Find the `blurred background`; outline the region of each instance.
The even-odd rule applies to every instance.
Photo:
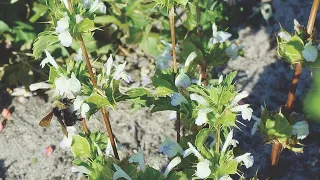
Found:
[[[2,127],[0,131],[0,179],[86,179],[81,174],[71,173],[72,161],[71,152],[59,148],[59,144],[63,137],[58,122],[54,121],[49,128],[40,128],[38,122],[51,110],[51,102],[46,92],[40,91],[33,93],[29,91],[28,86],[33,83],[44,81],[48,78],[49,69],[38,66],[43,58],[35,58],[32,49],[33,44],[40,32],[44,31],[50,22],[50,16],[45,0],[0,0],[0,110],[2,114],[0,120]],[[249,0],[228,0],[218,4],[214,16],[216,22],[226,28],[233,36],[237,43],[244,46],[244,56],[228,62],[222,66],[212,68],[208,71],[210,78],[216,78],[231,71],[238,71],[237,86],[238,90],[247,90],[250,94],[247,101],[253,108],[255,114],[259,116],[260,105],[266,104],[269,109],[276,109],[280,106],[285,104],[293,71],[292,67],[279,58],[276,51],[277,45],[275,35],[280,28],[279,24],[288,31],[293,32],[293,20],[296,19],[306,27],[313,0],[275,0],[271,1]],[[107,14],[98,15],[94,20],[98,28],[93,37],[88,36],[84,38],[92,59],[99,59],[93,66],[100,66],[111,54],[116,55],[116,62],[128,61],[128,71],[135,82],[129,84],[122,84],[129,87],[148,86],[148,80],[155,68],[155,58],[160,52],[158,46],[161,40],[169,40],[169,32],[168,19],[164,16],[165,12],[156,7],[151,9],[155,4],[149,1],[119,0],[103,0],[107,7]],[[141,147],[146,157],[146,163],[156,168],[162,168],[168,160],[158,152],[159,145],[167,137],[175,138],[174,122],[168,120],[168,112],[152,113],[147,109],[143,109],[131,114],[131,108],[129,103],[124,102],[119,104],[117,109],[110,112],[112,126],[114,130],[120,150],[120,158],[135,152]],[[302,143],[306,145],[304,153],[300,154],[284,151],[281,155],[279,162],[279,167],[282,173],[278,175],[278,179],[320,179],[320,173],[320,105],[320,77],[316,69],[304,68],[299,82],[294,105],[294,110],[299,113],[304,113],[304,117],[310,124],[311,134]],[[243,169],[246,177],[253,177],[257,171],[260,179],[265,179],[268,172],[268,168],[271,146],[263,144],[263,138],[257,134],[252,137],[250,133],[253,122],[245,122],[245,126],[241,126],[241,131],[236,132],[242,149],[253,154],[255,161],[254,166],[247,170]],[[74,57],[80,47],[75,43],[67,49],[57,45],[52,45],[49,50],[59,63],[63,63],[69,57]],[[91,118],[88,124],[90,129],[106,130],[99,114],[98,115]],[[178,34],[186,15],[181,9],[177,9],[176,25]],[[320,18],[318,13],[315,25],[315,33],[320,29]],[[48,147],[52,148],[52,153],[48,153]]]

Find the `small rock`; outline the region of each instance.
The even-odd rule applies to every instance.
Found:
[[[9,119],[9,118],[11,115],[10,110],[6,108],[4,110],[3,108],[2,115],[4,119]]]

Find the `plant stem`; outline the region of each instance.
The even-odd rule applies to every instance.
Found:
[[[177,72],[178,71],[176,57],[176,51],[175,34],[174,11],[174,6],[172,6],[169,12],[170,27],[171,31],[172,49],[173,64],[174,72],[174,79],[176,78]],[[180,113],[181,112],[177,111],[176,129],[177,135],[177,142],[180,142],[180,129],[181,125],[180,118]]]
[[[206,61],[204,60],[203,64],[200,65],[201,73],[201,80],[205,87],[206,85],[207,87],[207,77],[206,70],[207,66],[206,65]]]
[[[85,118],[82,118],[81,123],[84,131],[87,136],[90,134],[89,131],[89,130],[87,126]]]
[[[302,70],[302,66],[301,62],[297,62],[295,66],[294,74],[290,85],[290,88],[288,96],[285,107],[285,114],[289,115],[292,109],[293,101],[294,103],[295,94],[299,80]],[[279,159],[280,153],[282,149],[282,144],[277,141],[273,143],[271,157],[271,176],[273,176],[276,170],[276,167]],[[310,13],[307,29],[307,33],[309,37],[312,33],[315,21],[316,16],[318,9],[320,0],[314,0],[312,6]]]
[[[218,125],[216,129],[216,135],[215,140],[216,138],[216,154],[219,154],[220,148],[220,125]]]
[[[115,157],[115,158],[119,160],[119,156],[116,147],[114,134],[113,134],[111,126],[110,121],[107,110],[103,107],[102,106],[101,110],[106,127],[108,134],[113,150]],[[95,79],[94,76],[88,54],[85,44],[81,35],[78,37],[78,41],[80,45],[81,49],[83,53],[87,68],[89,72],[90,78],[94,87],[97,88],[97,84]]]

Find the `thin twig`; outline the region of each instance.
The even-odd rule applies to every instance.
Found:
[[[176,78],[177,72],[178,71],[176,57],[176,51],[175,34],[175,30],[174,13],[174,6],[172,6],[169,12],[170,27],[171,31],[172,49],[173,64],[174,74],[174,79]],[[176,129],[177,135],[177,142],[180,142],[180,129],[181,125],[180,118],[180,113],[181,112],[177,111]]]
[[[90,133],[89,130],[87,126],[85,118],[83,118],[82,117],[81,124],[86,135],[87,137]]]
[[[301,62],[297,62],[295,66],[295,71],[292,79],[288,96],[285,107],[285,114],[289,115],[292,110],[292,107],[294,100],[297,87],[302,70],[302,66]],[[271,177],[274,176],[281,151],[282,151],[282,147],[281,143],[277,142],[274,142],[272,147],[271,160]],[[312,6],[310,13],[307,29],[308,36],[310,36],[312,33],[315,21],[316,16],[318,9],[320,0],[314,0]]]

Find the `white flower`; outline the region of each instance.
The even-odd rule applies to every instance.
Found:
[[[109,76],[110,76],[113,63],[113,58],[111,54],[110,56],[107,61],[107,62],[104,66],[106,71],[106,75]]]
[[[185,62],[185,67],[191,66],[190,65],[192,62],[197,56],[198,55],[194,52],[190,53],[190,54],[187,58]]]
[[[160,152],[166,155],[170,158],[174,157],[177,153],[183,154],[181,153],[183,153],[183,149],[181,147],[178,143],[174,141],[169,138],[166,138],[164,142],[162,144],[161,142],[160,148]]]
[[[83,19],[83,17],[79,14],[77,14],[76,17],[76,22],[77,24],[81,22]]]
[[[75,173],[78,172],[89,175],[91,174],[91,171],[84,166],[72,166],[71,168],[71,172]]]
[[[205,159],[205,160],[198,163],[197,164],[196,176],[199,178],[204,179],[208,177],[211,173],[211,168],[210,170],[211,162],[209,160]]]
[[[83,8],[87,8],[86,9],[90,7],[92,3],[92,0],[82,0]]]
[[[175,158],[171,160],[169,164],[167,166],[164,173],[164,177],[166,178],[172,169],[177,166],[177,165],[181,163],[181,158],[179,157],[175,157]]]
[[[74,60],[77,61],[84,61],[83,52],[82,54],[82,50],[83,49],[79,48],[76,55],[75,54]]]
[[[46,56],[46,58],[41,61],[40,65],[43,69],[44,67],[47,63],[49,63],[53,66],[54,66],[55,69],[58,69],[59,67],[55,60],[54,59],[51,55],[47,50],[45,50]]]
[[[198,111],[198,115],[195,121],[195,124],[199,126],[200,126],[208,122],[207,114],[210,112],[214,111],[213,110],[212,108],[203,108],[205,109],[201,109]]]
[[[105,151],[107,152],[105,152],[106,156],[106,157],[113,156],[114,158],[114,154],[110,139],[109,138],[106,149]]]
[[[309,42],[305,45],[303,52],[302,50],[302,54],[304,58],[307,62],[315,62],[315,59],[316,61],[318,55],[318,51],[316,47],[311,44],[312,42],[311,41]]]
[[[201,96],[197,94],[193,93],[194,94],[190,94],[190,99],[195,101],[200,105],[202,105],[206,107],[209,106],[208,101],[207,103],[206,99]]]
[[[233,60],[237,58],[238,54],[238,50],[242,49],[243,47],[244,46],[239,46],[233,43],[234,44],[232,44],[225,49],[225,53]]]
[[[198,159],[199,160],[201,161],[204,160],[204,159],[197,149],[189,142],[188,143],[189,148],[184,151],[183,154],[183,158],[187,157],[188,156],[193,153]]]
[[[119,65],[113,75],[113,79],[118,80],[121,78],[122,79],[127,83],[129,83],[133,81],[131,77],[131,75],[130,77],[124,69],[126,64],[126,62],[123,62],[125,63]]]
[[[302,140],[303,139],[307,137],[309,133],[309,126],[307,122],[305,121],[298,121],[300,122],[296,122],[292,127],[292,133],[293,135],[297,135],[297,138]]]
[[[301,26],[299,22],[295,19],[294,20],[294,29],[296,32],[300,32],[300,28]]]
[[[71,99],[75,98],[75,95],[79,93],[81,89],[81,85],[80,81],[76,78],[74,74],[73,75],[72,73],[71,78],[67,78],[66,76],[62,76],[56,79],[55,81],[56,93],[60,95],[61,96],[65,96]]]
[[[48,89],[52,87],[51,84],[49,84],[44,82],[40,82],[38,83],[34,83],[29,86],[30,91],[35,91],[39,89]]]
[[[213,24],[212,27],[213,32],[213,36],[214,37],[210,38],[209,42],[212,44],[221,43],[227,41],[231,36],[231,34],[226,32],[221,31],[217,31],[217,27],[216,24]]]
[[[233,106],[237,104],[238,102],[244,98],[248,97],[249,93],[247,91],[243,91],[243,92],[237,94],[234,99],[231,103],[231,106]]]
[[[70,148],[70,147],[72,143],[72,139],[74,135],[75,135],[77,131],[75,127],[73,126],[67,126],[68,137],[64,136],[63,140],[60,143],[60,147],[63,149]]]
[[[182,102],[187,104],[188,102],[187,100],[182,94],[174,92],[171,96],[171,104],[172,106],[176,106],[182,103]]]
[[[72,108],[73,111],[77,111],[81,113],[77,113],[79,114],[84,118],[86,118],[86,113],[89,112],[90,108],[88,104],[84,102],[87,98],[88,100],[88,96],[77,96],[75,100],[74,101]]]
[[[238,162],[243,162],[247,169],[248,168],[252,167],[252,166],[254,162],[254,159],[252,155],[250,154],[252,153],[246,153],[240,156],[238,156],[234,159]]]
[[[249,106],[249,104],[245,104],[243,105],[239,105],[232,108],[231,109],[232,112],[241,112],[241,115],[244,120],[249,120],[250,122],[252,115],[253,111]]]
[[[253,126],[251,132],[251,136],[252,134],[253,136],[258,129],[259,124],[260,126],[260,120],[261,122],[260,118],[255,117],[257,116],[252,115],[252,119],[256,121],[255,122]]]
[[[138,153],[132,156],[131,157],[128,161],[130,162],[128,163],[130,163],[134,162],[139,164],[141,170],[144,171],[146,167],[145,166],[144,158],[143,154],[141,150],[141,149],[140,147]]]
[[[248,120],[250,121],[251,119],[253,110],[249,107],[249,104],[239,105],[237,105],[240,100],[247,97],[249,95],[247,91],[244,91],[236,95],[236,97],[234,99],[231,103],[231,111],[234,112],[241,112],[242,117],[244,120]]]
[[[58,35],[58,39],[59,39],[61,44],[66,47],[70,47],[72,43],[72,38],[71,34],[67,31],[63,32]]]
[[[221,151],[224,152],[226,151],[229,146],[230,145],[231,145],[233,141],[232,142],[233,138],[232,140],[233,136],[233,129],[232,129],[227,136],[224,144]]]
[[[219,180],[233,180],[229,175],[225,175],[221,177],[220,176]]]
[[[288,32],[284,31],[280,31],[278,34],[278,36],[288,42],[289,40],[290,42],[291,36]]]
[[[98,9],[100,13],[106,14],[106,7],[104,3],[102,2],[100,1],[102,0],[95,0],[94,2],[90,4],[91,8],[90,6],[89,12],[92,13],[96,12]]]
[[[182,73],[178,75],[175,80],[175,86],[178,88],[182,88],[186,89],[187,88],[191,85],[191,81],[189,77],[184,73]]]
[[[223,75],[220,75],[219,77],[218,84],[221,84],[223,81]]]
[[[116,171],[113,176],[113,180],[116,180],[121,178],[125,178],[127,180],[131,180],[131,179],[126,172],[123,171],[118,165],[114,164],[113,163],[115,170],[116,168]]]
[[[57,22],[56,32],[61,33],[68,31],[69,25],[69,18],[70,17],[66,16],[62,18]]]
[[[67,9],[69,9],[69,5],[68,0],[61,0],[64,4]]]

